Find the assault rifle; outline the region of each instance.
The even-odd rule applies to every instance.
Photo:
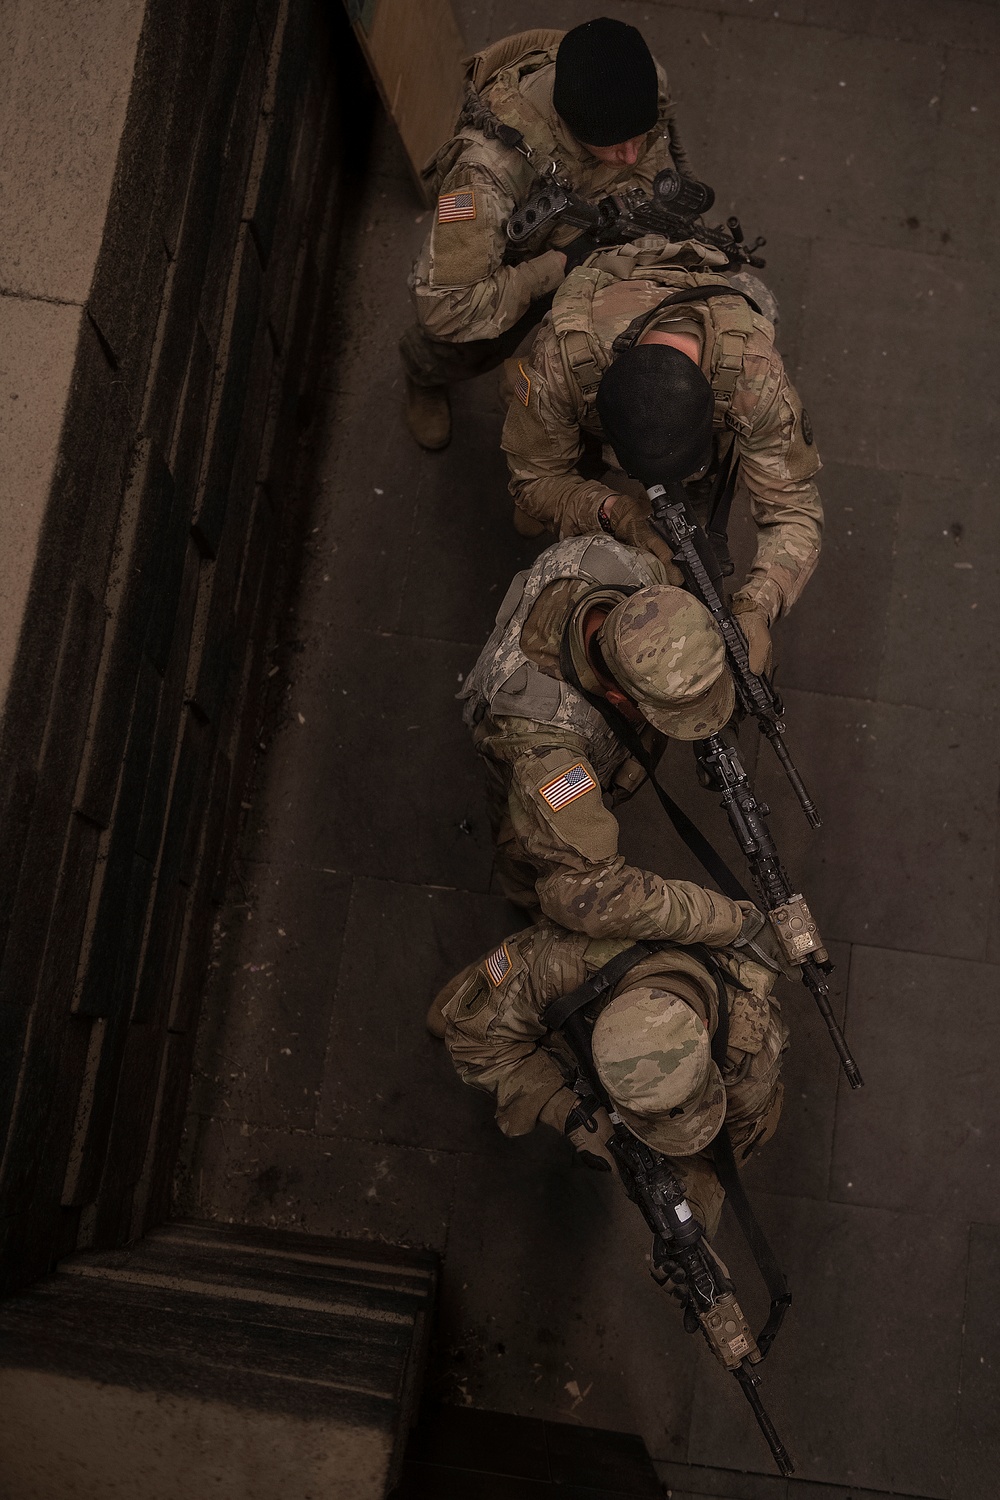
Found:
[[[506,237],[513,248],[520,249],[540,230],[560,221],[592,237],[595,246],[621,244],[653,233],[675,243],[691,239],[723,251],[730,265],[747,264],[761,269],[766,262],[754,253],[766,243],[762,237],[747,245],[738,217],[729,216],[726,227],[705,225],[700,216],[714,204],[714,192],[709,186],[667,167],[654,177],[651,196],[636,188],[607,196],[593,205],[553,178],[507,220]]]
[[[815,921],[801,893],[796,892],[783,867],[767,823],[769,808],[756,797],[736,749],[716,733],[699,744],[699,763],[707,783],[721,793],[722,804],[786,960],[799,969],[802,981],[814,996],[852,1089],[862,1086],[863,1079],[831,1008],[827,978],[832,968]],[[720,594],[718,564],[711,541],[689,514],[682,485],[653,485],[648,488],[654,527],[670,546],[689,589],[711,613],[722,636],[739,703],[745,713],[752,714],[775,751],[812,828],[822,821],[784,742],[783,705],[768,679],[751,671],[745,637]]]
[[[782,1281],[777,1297],[772,1294],[771,1314],[759,1337],[755,1337],[737,1300],[733,1285],[711,1248],[666,1157],[644,1144],[624,1125],[602,1083],[593,1062],[589,1028],[581,1009],[587,1000],[614,986],[615,959],[578,991],[551,1004],[544,1018],[553,1029],[559,1028],[572,1048],[579,1072],[577,1088],[589,1130],[595,1108],[603,1106],[614,1129],[608,1146],[629,1199],[638,1206],[653,1236],[652,1268],[655,1278],[683,1304],[685,1330],[703,1334],[714,1356],[734,1375],[750,1405],[781,1475],[791,1475],[795,1468],[758,1393],[760,1378],[756,1368],[769,1350],[790,1299]],[[622,959],[643,948],[653,952],[654,945],[641,944]]]

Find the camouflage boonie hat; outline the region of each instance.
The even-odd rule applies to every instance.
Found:
[[[610,611],[597,634],[603,658],[618,684],[634,700],[650,725],[679,740],[699,740],[723,727],[731,718],[735,704],[735,688],[726,664],[724,642],[707,608],[684,590],[666,585],[651,585],[641,589]]]
[[[592,1044],[595,1067],[624,1123],[649,1146],[668,1155],[692,1155],[704,1149],[718,1133],[726,1114],[726,1096],[718,1070],[712,1059],[708,1031],[694,1010],[680,998],[654,986],[637,986],[619,993],[602,1011],[594,1026]]]

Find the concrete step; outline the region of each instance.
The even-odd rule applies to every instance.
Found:
[[[379,1500],[394,1482],[417,1405],[438,1270],[435,1256],[367,1243],[232,1226],[174,1223],[127,1250],[74,1257],[33,1289],[0,1305],[0,1402],[9,1419],[0,1462],[0,1492],[17,1500],[70,1493],[83,1499],[172,1500],[210,1493],[221,1500],[313,1500]]]

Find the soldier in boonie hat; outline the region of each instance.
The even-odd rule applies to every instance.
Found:
[[[718,1134],[726,1115],[726,1095],[719,1070],[712,1059],[709,1033],[695,1010],[682,999],[652,984],[623,990],[603,1010],[595,1023],[592,1040],[594,1061],[599,1075],[624,1123],[648,1145],[666,1155],[688,1156],[704,1150]]]
[[[611,675],[654,728],[682,740],[700,740],[724,726],[734,713],[735,693],[732,677],[727,669],[724,642],[708,610],[694,596],[670,585],[645,587],[610,611],[599,630],[596,643]]]
[[[725,1124],[740,1165],[775,1131],[782,1103],[781,1062],[788,1033],[771,990],[779,964],[770,941],[763,947],[721,947],[715,954],[727,988],[726,1047],[712,1056],[720,1021],[717,983],[700,949],[668,944],[640,960],[604,998],[596,998],[584,1013],[593,1018],[592,1055],[599,1078],[623,1124],[652,1149],[667,1157],[696,1216],[710,1235],[716,1231],[725,1195],[714,1164],[712,1146]],[[498,1127],[508,1136],[524,1135],[540,1123],[565,1136],[588,1167],[615,1169],[608,1145],[613,1125],[604,1109],[587,1112],[571,1085],[574,1071],[559,1034],[549,1031],[544,1013],[555,998],[568,994],[629,947],[627,940],[592,940],[545,921],[510,936],[454,978],[432,1002],[427,1024],[433,1035],[443,1038],[462,1080],[494,1095]]]

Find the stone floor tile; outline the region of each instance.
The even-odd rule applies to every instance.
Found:
[[[640,1217],[615,1183],[567,1158],[570,1148],[547,1130],[509,1142],[509,1150],[496,1158],[467,1157],[462,1160],[442,1283],[436,1375],[443,1400],[640,1434],[653,1457],[683,1457],[686,1445],[693,1339],[683,1332],[677,1306],[655,1286],[646,1269],[648,1236]]]
[[[814,247],[805,328],[801,385],[827,460],[964,480],[976,484],[993,473],[1000,447],[997,415],[980,393],[989,386],[989,352],[978,331],[995,317],[998,294],[991,266],[984,260],[925,255],[864,244],[820,242]],[[854,289],[848,298],[838,290],[847,285]]]
[[[756,1207],[789,1277],[795,1301],[762,1372],[762,1396],[797,1467],[797,1478],[928,1497],[948,1496],[965,1289],[966,1227],[948,1218],[895,1214],[882,1210],[758,1195]],[[704,1350],[699,1360],[688,1457],[692,1462],[771,1473],[769,1455],[741,1392]],[[727,1231],[719,1246],[751,1307],[754,1278],[746,1265],[747,1252]]]
[[[996,966],[855,946],[848,995],[848,1018],[853,1042],[863,1060],[867,1087],[854,1098],[841,1098],[835,1131],[831,1195],[845,1202],[923,1212],[932,1204],[935,1215],[1000,1223],[1000,971]]]
[[[216,1119],[204,1120],[185,1147],[175,1209],[182,1216],[360,1238],[443,1250],[455,1181],[455,1156],[407,1147],[246,1126]]]
[[[876,697],[892,598],[893,559],[900,499],[900,476],[834,462],[826,464],[817,480],[826,515],[823,546],[817,569],[789,616],[778,622],[774,632],[777,662],[777,683],[780,689],[797,688],[862,697]],[[818,432],[817,443],[823,453],[823,434]]]
[[[716,83],[715,111],[732,181],[745,183],[750,205],[771,238],[786,232],[832,240],[907,247],[906,217],[922,213],[928,192],[926,162],[934,146],[935,121],[926,103],[940,87],[940,58],[934,46],[901,46],[881,39],[798,25],[766,26],[746,15],[723,19],[720,63]],[[874,139],[905,138],[906,151],[873,150]],[[827,283],[824,294],[839,308],[844,281]]]
[[[1000,1364],[997,1357],[995,1332],[1000,1318],[1000,1228],[973,1224],[970,1231],[968,1278],[958,1426],[955,1445],[955,1466],[951,1494],[955,1500],[994,1500],[1000,1456],[1000,1431],[996,1418],[1000,1393]]]
[[[975,714],[994,713],[1000,706],[1000,656],[996,645],[1000,630],[1000,519],[992,486],[975,487],[954,481],[902,476],[902,500],[895,540],[891,589],[886,603],[888,622],[876,696],[888,700]]]
[[[801,19],[808,25],[827,28],[854,35],[867,33],[871,22],[876,0],[803,0]]]
[[[471,53],[486,46],[493,38],[493,19],[495,8],[495,0],[455,0],[454,13],[464,40],[467,52]]]
[[[998,125],[995,53],[948,52],[938,102],[939,125],[932,165],[934,191],[926,212],[926,248],[943,254],[981,258],[985,247],[994,244],[1000,223],[1000,197],[992,164]],[[1000,13],[994,10],[992,23],[996,26]],[[940,8],[952,14],[955,5]]]
[[[440,454],[426,454],[408,564],[397,604],[400,630],[421,636],[475,643],[468,662],[469,668],[492,629],[498,606],[514,573],[527,566],[552,538],[547,534],[531,542],[519,536],[512,525],[512,502],[507,491],[507,464],[500,447],[501,417],[495,377],[488,375],[455,391],[452,398],[454,429],[452,444]],[[491,400],[493,410],[488,414],[470,410],[473,401]]]
[[[763,219],[758,223],[756,209],[748,195],[748,201],[739,207],[743,217],[742,225],[746,238],[751,241],[762,234],[769,241],[759,253],[766,261],[765,267],[757,273],[775,295],[779,310],[779,319],[776,331],[776,342],[787,373],[793,384],[797,381],[802,352],[802,336],[805,320],[805,297],[810,275],[813,242],[809,237],[784,232],[771,236]]]
[[[868,28],[872,35],[885,37],[895,41],[924,43],[941,48],[970,48],[976,51],[996,53],[1000,48],[1000,18],[994,0],[978,3],[974,0],[950,0],[944,5],[938,0],[873,0]]]
[[[363,632],[346,632],[334,640],[322,634],[306,635],[295,682],[289,688],[286,720],[269,747],[258,806],[267,811],[249,820],[243,851],[254,860],[301,864],[382,878],[486,890],[493,854],[481,776],[454,698],[460,674],[469,668],[470,646]]]
[[[388,280],[378,267],[382,255],[404,265],[416,255],[428,226],[410,181],[378,180],[371,184],[362,217],[348,242],[341,274],[350,281],[351,295],[340,299],[329,329],[328,379],[333,382],[313,463],[312,531],[301,569],[296,610],[298,618],[336,630],[347,628],[395,629],[423,473],[424,456],[403,425],[403,375],[395,347],[400,333],[413,316],[404,275]]]
[[[327,440],[337,453],[336,462],[324,468],[314,510],[314,529],[307,542],[295,611],[296,629],[320,629],[335,638],[341,631],[364,630],[392,631],[398,628],[402,587],[408,568],[423,479],[422,456],[393,415],[386,423],[386,440],[373,452],[370,433],[351,411],[347,400],[343,411],[338,401],[329,422]],[[386,404],[394,406],[400,399],[400,375],[392,368],[382,370],[379,382]]]
[[[786,1500],[787,1481],[776,1475],[754,1474],[681,1463],[657,1462],[656,1468],[669,1500],[728,1500]]]
[[[423,1020],[431,998],[446,981],[522,924],[503,898],[358,879],[347,928],[329,1040],[318,1125],[324,1131],[454,1151],[503,1151],[507,1143],[494,1121],[492,1103],[486,1095],[461,1083],[442,1042],[429,1036]]]
[[[428,212],[419,199],[408,170],[399,175],[398,139],[391,130],[377,147],[370,176],[358,216],[345,242],[340,263],[340,283],[345,293],[337,298],[331,315],[327,356],[324,366],[327,388],[353,393],[360,403],[369,437],[377,408],[371,402],[372,381],[384,361],[397,371],[396,343],[406,324],[413,320],[412,302],[406,277],[430,227]],[[384,413],[376,429],[381,440],[384,434]],[[389,168],[389,175],[378,170],[379,164]]]
[[[199,1113],[217,1112],[236,1122],[279,1127],[309,1127],[315,1115],[352,882],[350,877],[296,866],[242,866],[238,881],[245,887],[245,901],[224,909],[225,933],[218,948],[205,1001],[206,1023],[200,1034],[191,1105]]]
[[[841,1068],[838,1057],[812,995],[800,982],[779,981],[778,991],[790,1033],[789,1048],[783,1064],[784,1098],[782,1117],[775,1137],[752,1158],[744,1175],[749,1190],[823,1199],[827,1198]],[[830,977],[831,1003],[839,1022],[843,1025],[852,950],[845,944],[830,944],[830,955],[836,968]],[[855,1039],[851,1030],[847,1040],[853,1048]]]
[[[773,756],[765,746],[759,759],[758,792],[772,808],[771,830],[796,886],[801,886],[827,939],[979,959],[983,956],[992,895],[988,875],[995,858],[998,758],[992,721],[959,714],[796,692],[785,693],[790,746],[825,821],[817,833],[809,829]]]

